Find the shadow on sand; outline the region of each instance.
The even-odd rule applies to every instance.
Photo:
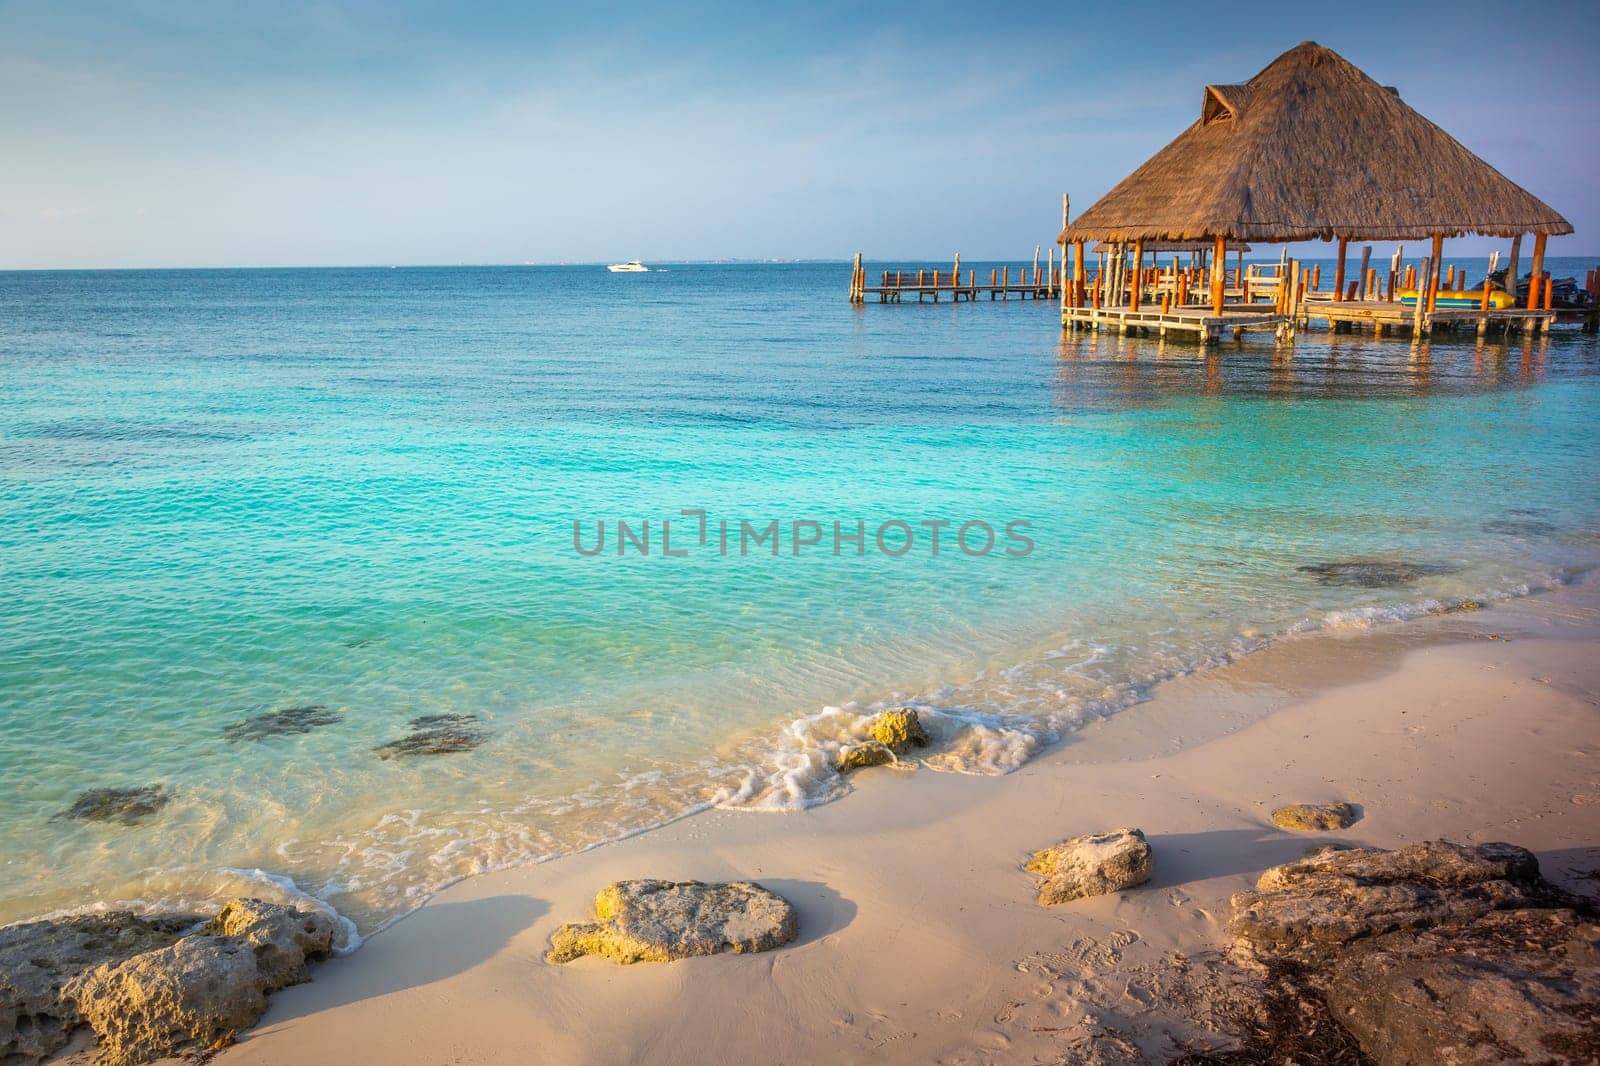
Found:
[[[429,921],[409,925],[409,916],[384,930],[351,955],[335,958],[313,967],[311,983],[283,990],[273,997],[267,1014],[250,1035],[263,1035],[295,1018],[430,984],[456,976],[490,959],[550,909],[546,902],[518,895],[503,895],[474,900],[426,905]]]
[[[789,947],[797,947],[818,941],[840,931],[850,924],[857,912],[856,905],[822,882],[762,877],[759,883],[788,900],[796,909],[799,922],[799,936]]]
[[[1186,882],[1243,874],[1258,874],[1271,867],[1291,862],[1303,857],[1315,846],[1329,844],[1350,847],[1369,847],[1368,843],[1346,834],[1324,833],[1288,834],[1264,824],[1260,829],[1241,829],[1169,834],[1146,834],[1154,856],[1154,875],[1150,888],[1171,888]]]

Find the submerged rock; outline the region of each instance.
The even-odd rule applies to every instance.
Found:
[[[876,741],[870,741],[861,744],[844,746],[838,753],[836,759],[836,768],[841,773],[847,773],[856,769],[881,765],[895,761],[895,753],[883,744]]]
[[[1377,560],[1345,560],[1306,565],[1297,568],[1298,572],[1314,574],[1321,585],[1369,588],[1386,588],[1409,584],[1422,577],[1455,573],[1459,568],[1451,565]]]
[[[1347,828],[1359,819],[1359,814],[1352,804],[1342,802],[1329,804],[1294,804],[1275,809],[1271,815],[1272,824],[1280,828],[1298,831],[1331,831]]]
[[[1358,848],[1328,851],[1264,871],[1254,890],[1233,895],[1231,930],[1237,945],[1261,956],[1316,960],[1353,941],[1403,929],[1418,929],[1474,919],[1491,911],[1536,906],[1552,898],[1553,889],[1539,876],[1537,861],[1529,851],[1504,843],[1469,847],[1441,840],[1410,845],[1392,852]]]
[[[94,967],[66,983],[62,995],[73,999],[100,1042],[99,1061],[119,1066],[146,1062],[192,1048],[209,1049],[228,1043],[236,1031],[254,1024],[265,1010],[269,993],[308,979],[308,963],[332,953],[334,922],[323,913],[302,911],[254,899],[236,899],[203,928],[164,947]]]
[[[662,961],[727,952],[743,953],[770,950],[794,940],[798,931],[796,911],[789,902],[754,882],[713,883],[630,880],[607,885],[595,898],[596,922],[567,924],[555,931],[546,958],[549,963],[564,963],[586,955],[599,955],[624,965],[644,961]]]
[[[67,810],[58,813],[57,818],[105,822],[116,821],[129,826],[136,825],[165,806],[172,797],[163,784],[127,788],[100,788],[83,791]]]
[[[1514,536],[1542,536],[1555,533],[1558,529],[1554,524],[1546,521],[1531,519],[1503,519],[1484,522],[1481,528],[1486,532]]]
[[[872,739],[893,752],[898,753],[911,745],[925,748],[929,743],[929,739],[923,728],[917,711],[911,708],[901,708],[882,712],[873,719],[871,726]]]
[[[1037,900],[1043,905],[1054,905],[1082,897],[1118,891],[1147,882],[1153,875],[1152,850],[1140,829],[1124,828],[1112,832],[1075,837],[1035,853],[1024,868],[1041,876]]]
[[[271,736],[302,734],[339,721],[340,714],[323,705],[303,705],[259,714],[232,724],[223,730],[224,737],[232,742],[258,741]]]
[[[472,726],[478,719],[474,714],[447,713],[421,716],[411,719],[409,723],[413,731],[405,737],[377,746],[373,750],[382,759],[455,753],[469,751],[480,745],[488,737],[485,732]]]
[[[62,995],[62,986],[86,970],[170,945],[201,920],[201,916],[186,914],[137,915],[127,910],[11,925],[0,929],[0,1063],[16,1057],[39,1061],[65,1046],[82,1019],[75,1000]]]

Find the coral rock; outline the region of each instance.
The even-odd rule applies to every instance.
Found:
[[[881,765],[895,761],[895,755],[888,747],[874,740],[863,744],[844,746],[838,753],[836,760],[836,767],[840,773],[847,773],[856,769]]]
[[[1273,811],[1271,817],[1272,824],[1280,828],[1298,831],[1329,831],[1343,829],[1353,825],[1359,818],[1356,808],[1348,803],[1327,804],[1298,804],[1281,807]]]
[[[1600,1062],[1600,926],[1568,909],[1494,911],[1464,925],[1419,932],[1396,932],[1351,945],[1321,980],[1332,1015],[1357,1039],[1363,1051],[1381,1066],[1416,1063],[1483,1064]]]
[[[929,745],[929,740],[922,726],[917,712],[909,707],[881,712],[872,720],[871,733],[873,740],[896,753],[911,745],[922,747]]]
[[[204,928],[167,946],[89,970],[68,983],[62,993],[76,1000],[79,1010],[100,1041],[99,1059],[114,1066],[146,1062],[190,1048],[210,1048],[229,1041],[235,1031],[253,1025],[265,1010],[269,993],[308,978],[307,963],[331,953],[335,925],[326,914],[300,911],[252,899],[232,901]]]
[[[1035,853],[1024,868],[1041,876],[1037,897],[1041,905],[1052,905],[1083,897],[1118,891],[1147,882],[1153,875],[1152,849],[1139,829],[1124,828],[1112,832],[1075,837]]]
[[[171,945],[187,930],[202,920],[199,915],[173,914],[142,916],[124,911],[18,924],[0,929],[0,1062],[43,1059],[66,1045],[82,1019],[75,1000],[62,995],[62,985],[91,968]]]
[[[1500,842],[1472,847],[1431,840],[1390,852],[1362,849],[1329,851],[1264,872],[1255,891],[1236,894],[1232,900],[1235,946],[1289,980],[1301,998],[1325,1000],[1329,1013],[1379,1066],[1441,1063],[1462,1066],[1496,1063],[1591,1063],[1600,1061],[1600,929],[1589,906],[1542,879],[1532,853]]]
[[[764,951],[789,943],[797,934],[797,916],[791,903],[753,882],[714,883],[629,880],[608,885],[595,899],[596,922],[563,925],[554,933],[547,962],[564,963],[592,953],[625,964],[647,961],[669,961],[693,956]]]
[[[1232,931],[1238,946],[1266,956],[1315,958],[1351,941],[1396,930],[1425,928],[1449,921],[1468,921],[1494,910],[1536,906],[1547,894],[1532,853],[1509,844],[1486,844],[1473,847],[1432,840],[1389,852],[1372,849],[1331,850],[1265,871],[1258,880],[1256,890],[1232,896]]]

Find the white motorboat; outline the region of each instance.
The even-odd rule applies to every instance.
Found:
[[[648,272],[649,268],[636,259],[625,263],[613,264],[609,265],[607,269],[611,272]]]

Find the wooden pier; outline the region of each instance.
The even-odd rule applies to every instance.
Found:
[[[906,295],[914,295],[918,301],[929,298],[938,303],[942,296],[957,301],[974,301],[986,294],[990,300],[1023,299],[1055,299],[1060,295],[1059,279],[1055,271],[1048,278],[1029,274],[1026,268],[1021,268],[1017,280],[1009,279],[1008,270],[996,269],[987,283],[981,283],[970,269],[964,282],[956,273],[928,269],[883,271],[880,285],[862,287],[857,303],[875,295],[880,303],[901,303]]]
[[[1226,337],[1239,340],[1245,332],[1278,332],[1283,328],[1284,316],[1274,313],[1270,305],[1235,305],[1226,305],[1220,315],[1211,308],[1198,306],[1121,308],[1067,307],[1062,312],[1063,327],[1070,329],[1110,330],[1124,334],[1155,334],[1163,338],[1173,334],[1189,335],[1203,344]]]
[[[1384,270],[1372,265],[1372,247],[1363,248],[1354,278],[1346,282],[1346,242],[1341,241],[1330,288],[1324,288],[1321,266],[1306,267],[1283,252],[1277,263],[1243,263],[1243,249],[1216,239],[1210,252],[1167,244],[1147,263],[1144,242],[1106,243],[1096,248],[1094,271],[1086,269],[1084,241],[1063,244],[1059,268],[1052,253],[1041,270],[1037,248],[1032,266],[1020,265],[1013,280],[1010,265],[991,268],[986,283],[970,268],[963,277],[959,254],[950,268],[881,269],[871,285],[859,253],[854,258],[850,302],[902,303],[909,294],[919,301],[1059,300],[1062,328],[1192,338],[1203,345],[1227,338],[1238,341],[1247,333],[1270,333],[1282,341],[1323,322],[1332,333],[1371,328],[1377,336],[1428,337],[1436,331],[1474,330],[1479,335],[1548,331],[1565,313],[1553,304],[1553,279],[1543,268],[1544,240],[1536,240],[1529,290],[1518,306],[1495,306],[1507,302],[1489,280],[1500,258],[1492,254],[1480,288],[1469,291],[1476,306],[1461,306],[1468,273],[1465,266],[1442,267],[1437,235],[1430,254],[1408,265],[1399,246]],[[1600,329],[1600,270],[1599,266],[1585,279],[1590,305],[1565,317],[1583,316],[1586,331]],[[1516,270],[1517,246],[1513,245],[1508,272]],[[1190,253],[1187,266],[1181,255],[1161,256],[1179,249]],[[1237,255],[1230,271],[1227,252]]]
[[[1379,336],[1407,331],[1426,336],[1439,329],[1452,331],[1472,327],[1480,336],[1495,332],[1508,333],[1518,331],[1540,332],[1548,329],[1558,318],[1554,308],[1505,308],[1497,309],[1442,307],[1424,308],[1420,316],[1415,302],[1409,304],[1379,300],[1325,301],[1308,300],[1301,306],[1301,321],[1308,328],[1313,320],[1325,321],[1331,331],[1344,332],[1359,326],[1370,327]]]
[[[1384,86],[1326,47],[1305,41],[1274,60],[1247,82],[1206,84],[1197,120],[1069,224],[1065,218],[1056,242],[1071,263],[1061,308],[1063,326],[1191,334],[1203,343],[1224,335],[1271,329],[1284,341],[1315,322],[1342,333],[1360,326],[1422,338],[1437,330],[1544,332],[1556,321],[1551,276],[1543,269],[1547,238],[1574,232],[1570,222],[1455,141]],[[1467,233],[1512,240],[1504,293],[1493,261],[1475,288],[1458,265],[1444,269],[1443,241]],[[1329,278],[1282,253],[1276,266],[1237,263],[1229,279],[1227,254],[1236,242],[1282,245],[1313,240],[1337,245]],[[1349,246],[1359,241],[1429,242],[1419,264],[1406,266],[1398,249],[1386,273],[1373,262],[1369,245],[1350,276]],[[1527,292],[1518,285],[1521,240],[1530,233],[1534,239]],[[1103,250],[1093,277],[1085,270],[1086,243]],[[1150,251],[1190,253],[1187,268],[1179,257],[1147,263]],[[1383,154],[1383,167],[1373,166],[1372,151]],[[1591,272],[1590,292],[1600,288]]]
[[[985,296],[991,301],[1012,299],[1054,300],[1060,297],[1063,271],[1055,266],[1053,248],[1045,266],[1041,269],[1037,247],[1032,266],[1018,265],[1014,279],[1009,264],[991,268],[987,282],[980,279],[976,270],[969,268],[963,278],[958,254],[951,269],[925,268],[880,270],[877,285],[870,284],[860,253],[855,257],[849,301],[860,304],[875,296],[878,303],[902,303],[908,294],[920,302],[927,298],[936,303],[945,298],[954,301],[975,301]]]
[[[1460,306],[1459,294],[1442,304],[1438,294],[1466,284],[1466,268],[1453,266],[1442,276],[1438,261],[1432,254],[1409,266],[1398,249],[1385,276],[1370,265],[1371,248],[1363,249],[1361,271],[1346,285],[1342,268],[1334,270],[1334,288],[1324,288],[1321,267],[1308,268],[1284,255],[1278,263],[1239,263],[1232,271],[1222,265],[1220,248],[1211,262],[1194,266],[1146,264],[1137,241],[1130,260],[1126,246],[1102,252],[1096,272],[1081,274],[1082,254],[1074,251],[1074,270],[1066,276],[1061,311],[1064,328],[1118,331],[1125,334],[1190,335],[1203,344],[1229,336],[1237,341],[1245,332],[1271,332],[1284,341],[1320,322],[1335,333],[1370,327],[1378,336],[1426,337],[1438,331],[1475,330],[1479,335],[1546,331],[1563,316],[1552,300],[1553,281],[1536,255],[1534,283],[1520,306],[1496,306],[1495,289],[1486,282],[1472,293],[1479,306]],[[1586,286],[1592,301],[1585,314],[1585,329],[1593,329],[1595,303],[1600,303],[1600,270],[1591,271]]]

